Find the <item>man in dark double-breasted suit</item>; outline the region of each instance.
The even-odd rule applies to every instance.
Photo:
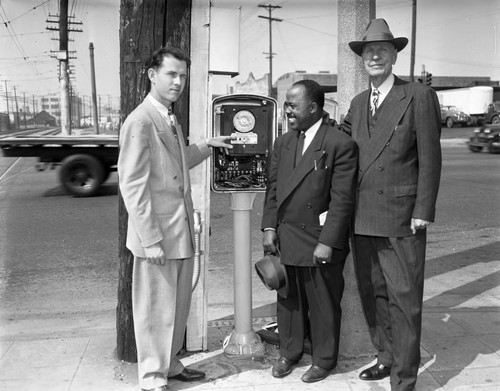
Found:
[[[287,297],[278,296],[277,315],[281,356],[274,365],[272,371],[273,376],[279,378],[288,375],[303,353],[304,338],[309,335],[312,345],[312,365],[301,378],[306,382],[314,382],[324,379],[337,363],[341,314],[340,304],[344,286],[342,273],[345,260],[349,252],[348,234],[354,206],[354,190],[357,167],[357,147],[351,138],[330,124],[329,117],[323,113],[324,94],[317,82],[305,80],[295,83],[286,93],[285,112],[292,131],[286,133],[276,140],[271,160],[262,223],[264,253],[279,253],[288,277],[289,290]]]
[[[394,38],[385,20],[377,18],[370,23],[362,40],[348,43],[352,50],[362,58],[365,69],[369,76],[371,88],[359,94],[353,100],[342,127],[359,145],[359,166],[354,231],[354,257],[361,300],[373,343],[378,351],[377,363],[361,372],[360,378],[364,380],[378,380],[391,375],[391,390],[414,390],[420,359],[420,343],[426,237],[426,227],[434,221],[441,167],[440,133],[441,129],[440,110],[437,96],[432,89],[418,83],[406,83],[392,74],[392,67],[396,61],[398,52],[409,42],[405,37]]]

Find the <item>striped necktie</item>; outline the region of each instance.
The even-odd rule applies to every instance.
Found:
[[[179,138],[177,130],[175,125],[175,115],[174,115],[171,107],[169,107],[168,110],[168,114],[170,121],[170,126],[172,130],[173,134],[176,139],[178,144],[179,144]]]
[[[372,92],[372,116],[376,114],[375,113],[378,107],[378,102],[380,93],[378,89],[374,89]]]

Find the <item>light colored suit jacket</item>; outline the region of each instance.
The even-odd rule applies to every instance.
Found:
[[[180,126],[175,122],[179,139],[178,144],[171,127],[149,100],[146,99],[128,116],[120,131],[120,152],[118,162],[119,186],[129,217],[126,245],[136,257],[145,257],[144,248],[160,242],[168,259],[190,258],[194,252],[193,209],[189,169],[200,163],[210,155],[210,150],[205,141],[186,147]]]
[[[441,126],[439,102],[435,92],[430,88],[418,83],[408,83],[396,77],[395,82],[387,97],[377,111],[378,118],[370,123],[369,110],[370,89],[362,92],[352,100],[349,111],[341,128],[349,133],[359,145],[359,171],[354,229],[356,234],[387,237],[411,236],[410,221],[412,217],[434,222],[435,214],[435,207],[440,180],[441,164],[441,151],[440,142]]]
[[[298,165],[294,168],[295,153],[298,141],[297,133],[293,131],[285,133],[276,140],[271,159],[261,228],[277,228],[280,245],[282,264],[296,266],[313,266],[313,253],[318,241],[333,248],[333,262],[343,262],[349,252],[348,235],[354,207],[354,193],[357,168],[357,147],[354,141],[335,126],[331,126],[326,116],[322,124]],[[328,212],[324,225],[320,225],[320,215],[324,212]]]

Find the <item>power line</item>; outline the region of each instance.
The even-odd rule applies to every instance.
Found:
[[[6,23],[11,24],[11,22],[12,22],[31,12],[44,4],[50,1],[51,0],[46,0],[40,4],[29,9],[29,10],[6,22],[3,23]]]

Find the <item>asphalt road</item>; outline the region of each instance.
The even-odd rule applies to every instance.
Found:
[[[118,272],[117,179],[114,173],[96,198],[76,198],[66,195],[57,183],[57,170],[39,172],[35,171],[36,158],[9,159],[1,157],[0,165],[0,338],[41,335],[60,336],[91,332],[97,328],[114,327]],[[437,221],[430,230],[429,240],[431,256],[451,254],[456,250],[448,238],[480,238],[481,242],[494,243],[500,238],[491,236],[491,232],[498,232],[500,221],[500,183],[499,179],[500,155],[470,153],[464,145],[443,147],[444,162],[441,188],[439,197]],[[232,217],[227,194],[212,194],[210,260],[207,282],[209,293],[209,320],[215,319],[232,314]],[[252,217],[253,259],[261,255],[259,226],[264,195],[258,194]],[[254,307],[269,302],[270,296],[254,277]]]

